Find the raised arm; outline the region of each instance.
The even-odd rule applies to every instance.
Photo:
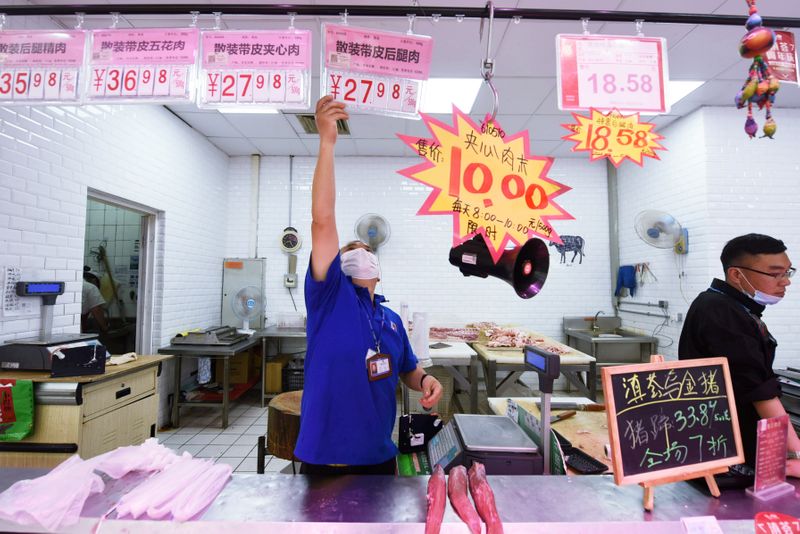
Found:
[[[339,247],[335,216],[335,194],[334,151],[337,135],[337,120],[349,118],[343,103],[334,101],[332,97],[326,96],[318,101],[315,114],[316,122],[320,137],[318,158],[314,174],[312,188],[312,243],[311,266],[313,278],[318,281],[324,280],[329,267],[338,252]]]

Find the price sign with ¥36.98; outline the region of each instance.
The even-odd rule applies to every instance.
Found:
[[[561,125],[572,132],[561,139],[577,142],[572,151],[589,151],[591,161],[607,157],[617,168],[627,158],[642,166],[644,156],[659,159],[654,150],[665,150],[658,141],[664,137],[653,130],[654,124],[639,121],[639,114],[624,115],[617,110],[613,110],[605,114],[595,109],[591,109],[591,116],[587,117],[573,113],[573,117],[578,123]]]
[[[669,78],[666,53],[666,40],[662,38],[596,35],[575,35],[561,34],[556,37],[557,42],[558,90],[558,108],[564,110],[583,110],[594,108],[607,111],[613,109],[654,113],[664,113],[669,110],[664,88]]]
[[[196,28],[178,28],[174,29],[109,29],[93,31],[86,96],[86,101],[99,102],[145,101],[152,102],[176,102],[193,100],[199,32]]]
[[[47,104],[64,103],[75,104],[80,102],[79,79],[85,57],[86,32],[81,30],[64,31],[7,30],[0,32],[0,105],[19,104]]]

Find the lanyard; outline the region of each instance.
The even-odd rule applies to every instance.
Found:
[[[380,328],[377,337],[373,325],[373,321],[370,315],[367,310],[362,307],[367,318],[370,332],[375,343],[377,353],[381,353],[380,346],[380,338],[381,338],[385,320],[385,310],[378,303],[377,307],[381,310],[381,321]],[[361,306],[362,302],[359,297],[359,303]]]

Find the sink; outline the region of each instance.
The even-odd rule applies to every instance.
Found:
[[[647,362],[651,354],[655,353],[658,341],[654,337],[621,327],[621,321],[618,317],[598,318],[597,325],[600,329],[592,329],[593,316],[564,318],[564,332],[567,345],[595,357],[599,366],[613,364],[623,364]]]

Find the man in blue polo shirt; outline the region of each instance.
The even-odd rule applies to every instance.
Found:
[[[312,254],[305,284],[305,297],[307,312],[307,350],[300,430],[294,454],[302,461],[301,474],[394,474],[397,449],[391,438],[396,415],[396,389],[400,378],[411,389],[424,393],[420,402],[426,409],[435,405],[442,393],[441,384],[419,367],[399,316],[383,305],[384,297],[374,293],[380,274],[377,258],[366,244],[356,241],[339,249],[335,215],[334,147],[337,135],[336,121],[348,119],[344,104],[325,96],[316,105],[316,120],[320,137],[319,154],[312,185]]]

